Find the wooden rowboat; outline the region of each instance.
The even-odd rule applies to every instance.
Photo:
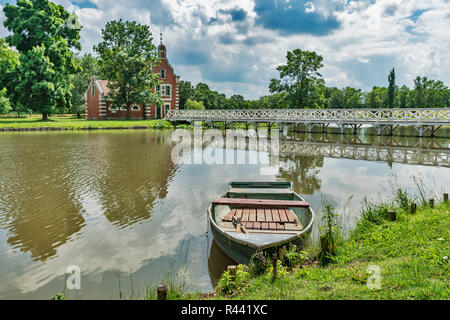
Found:
[[[220,198],[213,200],[208,210],[208,219],[213,236],[217,244],[223,251],[237,262],[243,264],[248,263],[255,252],[259,250],[270,251],[291,243],[301,246],[310,234],[314,220],[314,212],[303,198],[292,190],[292,184],[288,182],[230,182],[228,191]]]

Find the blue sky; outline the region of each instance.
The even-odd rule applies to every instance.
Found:
[[[101,30],[107,21],[122,18],[150,25],[156,44],[162,31],[170,62],[183,80],[206,83],[212,88],[228,95],[241,94],[248,98],[256,98],[269,93],[268,86],[270,79],[277,76],[276,66],[285,63],[286,52],[297,48],[314,51],[323,56],[325,67],[321,70],[327,85],[340,87],[351,86],[367,90],[376,85],[387,85],[387,77],[390,70],[395,66],[398,84],[411,86],[416,75],[426,76],[444,81],[446,85],[450,85],[450,2],[446,0],[417,1],[411,0],[316,0],[312,1],[296,0],[134,0],[123,1],[109,0],[53,0],[69,9],[74,6],[83,26],[82,35],[83,52],[92,52],[92,47],[101,40]],[[5,17],[0,13],[0,37],[7,34],[2,22]],[[0,0],[1,6],[16,0]]]

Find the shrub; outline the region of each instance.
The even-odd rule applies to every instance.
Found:
[[[270,263],[266,257],[264,252],[260,250],[258,250],[252,257],[249,264],[249,270],[252,275],[260,275],[265,273],[269,267]]]
[[[250,278],[250,274],[248,271],[248,267],[243,265],[238,265],[236,271],[236,275],[234,276],[227,271],[224,272],[218,282],[216,289],[218,291],[227,294],[232,294],[239,291],[247,286]]]

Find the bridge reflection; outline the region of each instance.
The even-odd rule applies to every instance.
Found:
[[[337,136],[306,134],[308,135],[300,135],[284,136],[280,143],[280,153],[286,153],[313,156],[322,156],[332,158],[340,158],[371,161],[382,161],[392,164],[393,162],[419,165],[450,167],[450,151],[447,139],[425,138],[401,139],[397,137],[376,137],[371,142],[357,136],[347,136],[341,135]]]

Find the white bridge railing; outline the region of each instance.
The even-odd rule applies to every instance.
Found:
[[[450,125],[450,108],[448,109],[259,109],[237,110],[170,110],[165,119],[171,121],[183,121],[230,122],[251,122],[287,123],[348,124],[380,124],[403,125]]]

